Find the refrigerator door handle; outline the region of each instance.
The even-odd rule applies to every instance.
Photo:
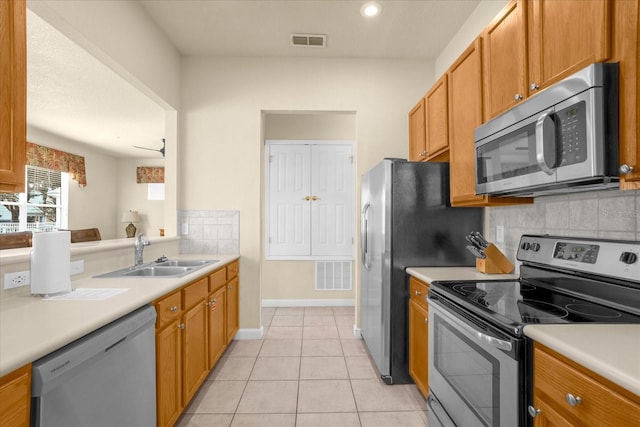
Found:
[[[368,218],[367,214],[370,207],[370,203],[368,201],[364,206],[362,210],[361,217],[361,234],[360,238],[361,246],[361,261],[363,266],[369,271],[371,265],[367,264],[368,240]]]

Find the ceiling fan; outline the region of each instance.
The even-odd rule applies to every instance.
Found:
[[[163,147],[160,149],[154,149],[145,147],[137,146],[134,145],[133,147],[152,151],[156,151],[161,153],[163,158],[165,157],[165,138],[162,138]]]

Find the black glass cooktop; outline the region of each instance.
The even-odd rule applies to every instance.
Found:
[[[588,323],[640,323],[640,316],[609,305],[604,305],[586,298],[563,293],[543,285],[520,280],[518,281],[487,281],[483,282],[469,281],[435,282],[431,283],[431,291],[450,301],[462,306],[513,333],[520,334],[522,326],[529,324]]]

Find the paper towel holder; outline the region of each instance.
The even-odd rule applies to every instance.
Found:
[[[121,219],[121,223],[129,223],[125,229],[127,238],[131,238],[135,237],[137,229],[134,224],[136,222],[140,222],[140,216],[138,211],[131,210],[123,212]]]

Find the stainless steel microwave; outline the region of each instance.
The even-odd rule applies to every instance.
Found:
[[[534,196],[547,194],[618,187],[618,63],[595,63],[546,89],[492,120],[475,129],[475,151],[476,193],[509,196]]]

